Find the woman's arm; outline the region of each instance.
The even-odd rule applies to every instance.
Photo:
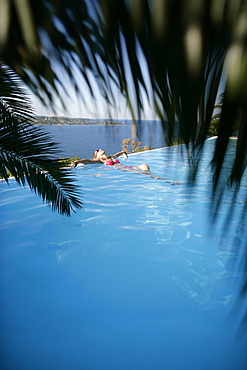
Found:
[[[84,164],[101,163],[103,163],[100,160],[96,159],[79,159],[81,160],[77,160],[71,163],[70,166],[71,167],[75,167],[79,164],[81,163]]]
[[[127,152],[123,150],[123,151],[117,153],[113,155],[111,155],[111,157],[116,158],[123,154],[125,154],[127,157]]]

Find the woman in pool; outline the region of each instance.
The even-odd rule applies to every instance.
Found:
[[[124,151],[122,151],[110,156],[107,156],[104,150],[101,149],[93,151],[92,159],[83,159],[77,160],[71,163],[70,167],[75,167],[79,164],[87,164],[100,163],[104,163],[105,165],[116,166],[124,170],[134,170],[149,171],[149,167],[147,164],[143,164],[138,166],[124,166],[120,164],[119,160],[115,159],[117,158],[121,155],[124,154],[128,154]]]
[[[178,185],[183,184],[180,182],[172,181],[150,173],[149,171],[150,169],[148,165],[144,164],[136,166],[130,166],[122,165],[116,158],[123,154],[128,154],[124,151],[122,151],[110,156],[107,156],[104,150],[100,149],[93,152],[92,159],[83,159],[77,160],[71,163],[70,167],[76,167],[79,163],[84,164],[103,163],[106,165],[113,166],[121,170],[146,175],[154,179],[164,180],[171,185]]]

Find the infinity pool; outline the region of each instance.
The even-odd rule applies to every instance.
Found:
[[[239,265],[244,252],[241,248],[246,246],[246,216],[242,215],[247,184],[245,175],[242,188],[236,199],[232,223],[221,233],[223,223],[231,207],[231,191],[226,192],[216,219],[212,224],[211,182],[208,165],[214,141],[208,141],[201,171],[193,188],[186,183],[187,164],[178,147],[161,149],[132,155],[122,164],[130,165],[149,163],[152,173],[163,178],[184,183],[177,185],[140,174],[118,170],[114,167],[97,165],[76,167],[72,171],[82,189],[84,208],[68,218],[54,213],[26,188],[21,188],[11,179],[9,187],[3,181],[0,185],[1,195],[1,267],[0,272],[1,304],[1,369],[22,370],[178,370],[182,369],[199,370],[239,370],[246,369],[246,343],[236,337],[241,318],[241,306],[237,311],[233,311],[234,302],[238,299],[245,272]]]

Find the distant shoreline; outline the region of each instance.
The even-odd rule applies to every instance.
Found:
[[[111,123],[97,122],[79,123],[38,123],[36,122],[33,124],[37,125],[46,126],[62,126],[83,125],[127,125],[124,123]]]
[[[34,124],[39,125],[47,125],[52,126],[57,125],[55,126],[66,125],[126,125],[126,123],[121,120],[123,122],[117,122],[113,120],[93,120],[81,118],[58,117],[54,116],[37,116],[36,115]]]

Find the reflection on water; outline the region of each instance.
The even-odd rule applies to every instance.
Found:
[[[240,273],[236,272],[236,266],[230,266],[229,259],[238,258],[241,252],[239,246],[234,248],[229,239],[223,239],[218,244],[207,230],[206,227],[209,222],[208,218],[208,210],[202,207],[202,203],[197,207],[193,198],[187,199],[170,199],[164,203],[164,197],[153,197],[153,188],[151,198],[142,194],[140,202],[146,203],[149,199],[148,205],[144,213],[137,221],[138,224],[142,224],[153,229],[155,238],[160,246],[168,249],[179,261],[182,267],[179,275],[172,276],[173,282],[179,285],[184,292],[200,306],[204,304],[204,308],[208,308],[216,305],[219,309],[219,305],[231,303],[236,298],[235,291],[235,286],[228,295],[223,288],[221,292],[218,291],[219,280],[226,281],[237,277],[246,276],[245,272]],[[233,236],[236,236],[235,231],[233,231]],[[230,233],[226,231],[230,238]],[[185,270],[190,273],[184,273]]]
[[[240,192],[236,203],[233,224],[229,224],[222,239],[221,230],[230,206],[227,202],[223,202],[214,226],[210,223],[212,208],[208,167],[198,175],[196,187],[186,186],[187,162],[177,162],[178,155],[175,147],[161,150],[129,156],[128,164],[149,163],[153,173],[171,180],[183,181],[184,185],[174,187],[167,183],[144,176],[104,167],[79,167],[73,170],[83,189],[84,209],[68,218],[52,213],[27,189],[18,189],[12,181],[10,187],[1,183],[1,269],[0,273],[1,301],[1,348],[2,368],[19,369],[50,369],[84,369],[198,369],[229,370],[246,368],[246,354],[243,343],[236,342],[236,333],[240,320],[240,315],[228,320],[231,309],[238,296],[246,270],[237,268],[237,263],[245,255],[236,240],[246,241],[245,220],[242,215],[244,204],[238,201],[244,194]],[[226,200],[231,198],[226,192]]]

